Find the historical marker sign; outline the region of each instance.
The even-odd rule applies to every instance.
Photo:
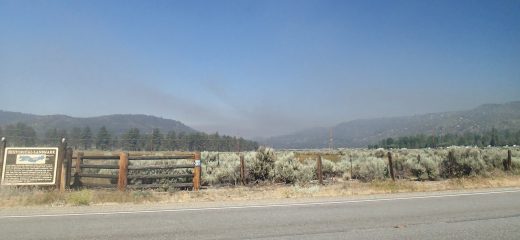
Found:
[[[1,182],[2,185],[54,185],[56,180],[58,153],[58,148],[6,148],[3,157],[3,168]]]

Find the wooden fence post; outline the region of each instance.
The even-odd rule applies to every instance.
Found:
[[[3,168],[3,164],[5,152],[6,145],[7,141],[6,143],[6,138],[4,137],[1,138],[0,147],[0,177],[2,174]]]
[[[323,179],[322,164],[322,160],[321,155],[318,155],[317,160],[317,171],[318,181],[321,186],[323,183]]]
[[[74,187],[77,188],[81,187],[80,172],[81,174],[81,164],[83,164],[83,152],[78,152],[76,158],[75,166],[74,181]]]
[[[393,166],[392,156],[391,152],[387,152],[389,153],[386,155],[388,155],[389,167],[390,174],[393,181],[395,181],[394,167]]]
[[[241,184],[244,185],[246,184],[245,167],[244,156],[242,155],[240,155],[240,172]]]
[[[118,182],[118,189],[121,191],[125,191],[127,186],[128,163],[128,153],[122,152],[120,154],[119,163]]]
[[[61,192],[63,192],[65,188],[65,178],[65,168],[63,167],[66,149],[67,147],[66,139],[62,138],[60,146],[58,149],[58,159],[56,169],[56,189],[57,189]]]
[[[512,168],[512,153],[510,149],[508,149],[507,165],[507,167],[508,165],[507,170],[511,170]]]
[[[64,166],[65,168],[65,182],[64,187],[65,189],[69,189],[70,188],[71,178],[71,172],[73,151],[72,148],[68,147],[66,151]]]
[[[353,170],[352,157],[353,156],[349,155],[350,167],[350,180],[353,180]]]
[[[201,157],[200,152],[196,152],[194,155],[194,161],[193,180],[193,189],[194,191],[198,191],[200,189],[200,185],[201,167]]]

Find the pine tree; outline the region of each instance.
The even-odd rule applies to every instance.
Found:
[[[164,148],[167,150],[172,151],[177,150],[178,146],[177,141],[177,136],[175,131],[171,131],[166,135],[165,144]]]
[[[211,151],[219,151],[220,149],[220,136],[218,132],[216,132],[216,133],[210,136],[210,140],[211,148],[210,146]]]
[[[138,128],[132,128],[126,133],[122,136],[122,145],[124,150],[135,151],[139,151],[141,148],[141,136]]]
[[[115,136],[112,141],[111,144],[110,148],[113,149],[120,149],[122,148],[120,142],[120,140],[118,136]]]
[[[4,130],[6,135],[7,135],[6,139],[11,146],[28,147],[35,146],[37,141],[36,133],[34,129],[24,123],[19,122],[15,125],[7,125]]]
[[[494,146],[496,146],[498,143],[498,136],[497,129],[493,127],[491,131],[491,141],[490,139],[489,145]]]
[[[104,125],[99,130],[97,135],[96,138],[96,149],[104,150],[108,150],[110,146],[111,142],[111,136]]]
[[[53,146],[59,143],[60,141],[60,137],[59,137],[57,128],[51,128],[53,129],[48,129],[45,133],[44,137],[45,139],[44,141],[46,146]]]
[[[74,149],[78,149],[81,145],[81,128],[76,127],[74,128],[73,128],[71,132],[69,141],[68,141],[70,146],[74,148]]]
[[[22,141],[23,141],[22,145],[25,146],[31,147],[36,145],[37,139],[36,133],[34,129],[26,124],[19,123],[18,122],[17,127],[22,134]]]
[[[154,128],[152,132],[151,139],[151,147],[152,151],[157,151],[161,150],[161,146],[163,141],[163,136],[158,128]]]
[[[81,140],[83,144],[84,149],[86,150],[91,148],[92,147],[93,139],[92,133],[90,127],[88,126],[82,130],[81,136]]]
[[[186,134],[184,132],[180,132],[177,137],[177,144],[178,150],[183,151],[188,151],[188,147],[187,138]]]

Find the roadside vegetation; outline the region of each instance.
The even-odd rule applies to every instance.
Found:
[[[61,193],[53,188],[23,187],[9,187],[5,186],[0,188],[0,207],[39,206],[78,206],[117,203],[133,204],[213,201],[275,199],[282,198],[354,196],[369,194],[452,190],[497,187],[520,187],[520,147],[492,147],[486,148],[464,147],[454,147],[434,149],[353,149],[296,151],[277,151],[271,148],[261,147],[256,151],[240,152],[201,152],[203,190],[196,192],[170,188],[139,191],[126,191],[91,189],[70,190]],[[317,159],[319,155],[322,160],[322,170],[324,178],[324,185],[319,185],[317,179]],[[246,185],[241,185],[240,166],[240,155],[244,157]],[[391,180],[389,171],[388,152],[392,154],[396,181]],[[511,163],[509,169],[505,169],[509,150],[511,151]]]
[[[508,169],[507,174],[514,175],[520,173],[520,147],[493,147],[487,148],[465,147],[454,147],[434,149],[344,149],[332,151],[275,151],[270,148],[261,147],[255,152],[242,152],[245,161],[246,175],[246,181],[250,183],[277,183],[305,185],[313,182],[317,179],[316,170],[316,160],[319,155],[322,159],[322,170],[326,180],[331,181],[344,181],[353,179],[365,182],[388,179],[390,175],[387,153],[392,153],[395,175],[397,179],[417,181],[433,181],[445,179],[482,176],[487,177],[499,174],[505,174],[505,163],[509,149],[512,153],[511,164],[511,169]],[[240,170],[239,153],[202,152],[203,166],[203,183],[207,185],[235,185],[239,183],[240,177]]]

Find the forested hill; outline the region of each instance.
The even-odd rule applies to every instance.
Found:
[[[11,112],[0,111],[0,137],[6,137],[9,146],[29,147],[36,146],[55,146],[63,138],[68,139],[68,145],[78,149],[119,150],[140,151],[144,150],[151,151],[167,150],[196,151],[235,151],[239,149],[246,150],[253,150],[258,147],[258,143],[238,137],[215,134],[208,134],[197,131],[177,121],[144,115],[113,115],[89,118],[77,118],[61,115],[40,116],[36,115]]]
[[[88,126],[94,131],[104,126],[108,129],[115,135],[120,135],[133,128],[137,128],[144,133],[152,132],[153,129],[158,129],[162,132],[174,131],[178,133],[195,133],[197,131],[176,120],[167,119],[146,115],[140,115],[122,114],[101,116],[97,117],[81,118],[72,117],[64,115],[37,115],[4,111],[0,111],[0,127],[3,127],[21,122],[33,128],[39,136],[43,135],[50,130],[56,129],[69,131],[75,128],[83,128]]]
[[[428,114],[402,117],[357,120],[341,123],[331,128],[318,128],[310,129],[287,135],[270,138],[261,142],[279,148],[323,148],[328,146],[329,140],[329,130],[332,129],[334,146],[339,147],[365,147],[369,145],[378,143],[383,139],[422,134],[429,135],[462,134],[467,132],[474,133],[485,133],[496,127],[497,131],[506,130],[515,131],[520,130],[520,101],[501,104],[489,104],[483,105],[471,110]]]

